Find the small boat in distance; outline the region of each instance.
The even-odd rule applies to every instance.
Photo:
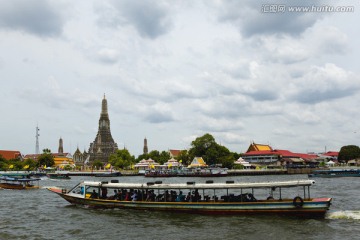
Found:
[[[39,189],[39,181],[42,179],[36,178],[32,178],[28,177],[28,176],[24,178],[22,177],[14,177],[4,176],[0,176],[0,188],[7,189],[22,190]]]
[[[310,187],[316,182],[313,180],[306,180],[275,182],[241,183],[236,183],[233,181],[226,181],[226,183],[215,183],[209,180],[204,183],[189,182],[181,184],[165,184],[160,181],[144,183],[119,183],[117,179],[111,181],[95,182],[85,181],[78,184],[70,190],[59,188],[48,188],[48,190],[57,194],[72,204],[94,208],[117,208],[147,210],[155,210],[177,212],[184,212],[204,214],[263,215],[280,215],[297,216],[309,218],[324,218],[325,214],[330,206],[332,198],[312,198],[310,195]],[[296,192],[303,192],[303,196],[295,195],[295,197],[285,197],[283,191],[291,188],[301,188]]]
[[[70,178],[69,174],[53,173],[48,173],[46,176],[50,179],[71,179],[71,176]]]
[[[312,174],[308,174],[309,177],[318,177],[327,178],[346,177],[360,177],[360,169],[333,169],[329,170],[314,170]]]

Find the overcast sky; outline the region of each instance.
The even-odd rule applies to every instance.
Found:
[[[270,144],[273,148],[302,152],[339,151],[342,146],[351,144],[360,145],[360,43],[360,1],[283,0],[265,1],[271,4],[286,4],[285,12],[269,13],[264,1],[176,0],[163,1],[103,0],[61,0],[57,1],[37,0],[0,0],[0,110],[0,149],[19,150],[24,154],[35,153],[35,128],[38,123],[40,130],[40,151],[46,147],[57,153],[59,137],[63,138],[65,152],[74,152],[78,146],[83,152],[96,137],[103,95],[107,97],[112,136],[120,148],[126,147],[135,156],[142,153],[144,137],[148,139],[149,150],[187,149],[195,138],[207,133],[213,134],[217,142],[236,152],[245,152],[251,142]],[[323,12],[299,13],[289,12],[288,6],[354,6],[354,12]]]

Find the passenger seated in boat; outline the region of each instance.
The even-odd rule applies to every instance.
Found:
[[[194,192],[193,190],[193,194],[192,198],[193,202],[197,202],[201,200],[201,196],[199,194],[197,188]]]
[[[114,189],[114,195],[109,197],[108,199],[111,200],[115,200],[116,199],[118,194],[116,189],[115,191]]]
[[[160,194],[156,196],[155,201],[160,202],[161,200],[162,202],[164,198],[164,194]]]
[[[151,201],[151,191],[146,190],[148,191],[146,193],[146,197],[145,201]]]
[[[131,194],[130,196],[131,192],[128,192],[126,189],[125,191],[125,196],[124,201],[130,201],[130,200]]]
[[[131,200],[134,202],[135,201],[137,201],[138,195],[137,190],[135,190],[131,196]]]
[[[121,194],[121,199],[119,200],[124,201],[126,198],[127,194],[127,190],[126,189],[122,189]]]
[[[192,202],[192,197],[191,192],[188,192],[188,193],[185,199],[186,202]]]
[[[155,201],[156,197],[156,193],[155,195],[154,190],[151,190],[151,194],[150,199],[151,201]]]
[[[170,197],[171,199],[171,197],[167,189],[164,193],[162,201],[167,202],[167,201],[171,201]]]
[[[107,188],[101,188],[101,197],[102,199],[106,199],[107,197]]]
[[[247,193],[239,195],[239,200],[243,202],[255,202],[258,200],[253,196],[254,195],[250,193]]]
[[[90,196],[90,198],[98,198],[98,194],[96,193],[95,189],[94,189]]]
[[[177,202],[181,202],[185,201],[185,195],[183,195],[182,191],[180,191],[178,196],[177,196],[175,201]]]
[[[170,201],[173,202],[175,202],[177,198],[177,196],[176,191],[172,191],[171,189],[171,194],[170,192],[171,197]]]

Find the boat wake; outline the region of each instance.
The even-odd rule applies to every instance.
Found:
[[[326,215],[326,219],[349,219],[360,220],[360,210],[356,211],[357,210],[354,210],[350,211],[341,211],[331,212]]]
[[[40,189],[44,189],[53,188],[57,188],[57,186],[41,186]]]

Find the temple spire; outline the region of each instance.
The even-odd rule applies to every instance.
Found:
[[[107,164],[110,155],[114,153],[118,148],[117,144],[115,142],[112,137],[110,129],[110,121],[108,111],[108,107],[106,97],[104,93],[104,97],[102,100],[101,112],[99,120],[99,125],[98,132],[96,136],[94,141],[90,144],[89,151],[90,155],[89,160],[90,163],[95,160],[99,160]]]
[[[58,152],[59,154],[63,154],[63,141],[61,137],[60,136],[59,143]]]
[[[102,101],[102,109],[101,114],[106,114],[107,115],[108,114],[107,101],[105,97],[105,93],[104,96],[104,97]]]
[[[144,140],[143,154],[148,154],[148,148],[146,136]]]

